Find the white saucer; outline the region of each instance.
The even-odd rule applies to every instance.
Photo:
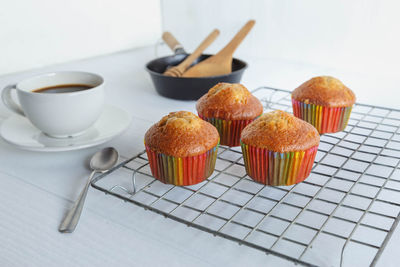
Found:
[[[13,115],[5,120],[2,124],[0,130],[0,135],[5,141],[22,149],[47,152],[66,151],[81,149],[90,147],[105,143],[121,133],[130,125],[131,117],[126,111],[116,107],[106,105],[103,112],[93,126],[84,133],[76,137],[64,138],[53,138],[46,135],[32,125],[27,118],[17,115]]]

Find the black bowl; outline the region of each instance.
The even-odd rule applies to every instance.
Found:
[[[232,72],[228,74],[224,75],[194,78],[187,77],[172,77],[163,75],[168,66],[173,66],[177,65],[185,59],[189,55],[185,54],[179,54],[160,58],[151,61],[145,66],[150,75],[157,92],[161,95],[170,98],[185,100],[196,100],[206,93],[207,93],[209,89],[219,82],[239,83],[242,77],[244,71],[247,67],[247,63],[239,59],[233,58],[232,67]],[[195,64],[213,55],[203,54],[192,64]]]

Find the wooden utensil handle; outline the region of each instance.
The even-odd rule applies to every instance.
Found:
[[[218,36],[220,32],[218,29],[214,29],[202,42],[195,50],[192,54],[190,54],[180,65],[179,63],[179,68],[183,69],[184,72],[191,64],[192,64],[194,60],[198,58],[202,53]]]
[[[250,31],[254,25],[255,24],[255,20],[249,20],[234,37],[218,54],[223,54],[226,56],[233,55],[234,52],[240,44]]]
[[[172,50],[175,52],[178,49],[183,48],[182,46],[170,32],[167,31],[163,33],[162,38],[165,42],[170,48]]]

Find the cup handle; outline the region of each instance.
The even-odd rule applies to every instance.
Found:
[[[23,111],[18,104],[13,101],[11,94],[11,90],[16,89],[16,85],[14,84],[6,86],[4,89],[3,89],[1,97],[2,97],[2,100],[5,106],[12,111],[22,116],[26,116],[25,115]]]

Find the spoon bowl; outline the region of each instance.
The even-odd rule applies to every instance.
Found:
[[[111,147],[107,147],[102,150],[95,153],[92,157],[90,161],[90,167],[93,171],[95,170],[99,172],[107,171],[108,170],[114,166],[118,159],[118,153],[115,149]]]

